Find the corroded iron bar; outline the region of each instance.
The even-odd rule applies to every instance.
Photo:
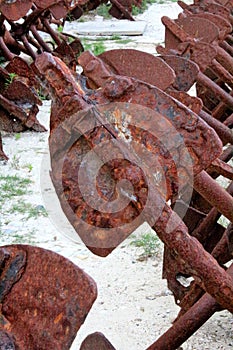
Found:
[[[26,37],[26,35],[22,35],[21,38],[23,43],[26,50],[30,55],[34,60],[36,58],[36,54],[35,53],[31,47]]]
[[[219,262],[220,264],[224,264],[228,262],[233,256],[232,244],[233,232],[233,224],[229,224],[222,237],[216,246],[211,253]]]
[[[233,199],[229,193],[227,193],[225,189],[224,189],[204,171],[203,171],[197,175],[194,179],[194,187],[196,191],[200,194],[213,206],[217,208],[220,213],[221,213],[232,222],[233,222]]]
[[[8,48],[4,41],[2,36],[0,36],[0,47],[6,58],[6,59],[11,60],[15,57],[15,53],[14,55]]]
[[[232,109],[233,109],[233,97],[216,84],[210,79],[207,76],[200,72],[198,75],[197,80],[197,82],[203,85],[214,92],[216,95]]]
[[[225,273],[224,269],[219,266],[217,262],[203,247],[196,238],[190,236],[187,231],[187,228],[177,214],[172,211],[166,204],[164,209],[158,220],[154,226],[154,228],[160,239],[172,250],[178,255],[180,259],[187,263],[192,269],[194,277],[205,291],[213,296],[220,305],[232,312],[233,308],[233,282],[229,275]]]
[[[226,41],[222,41],[221,43],[220,41],[220,45],[219,43],[220,47],[221,47],[231,55],[233,56],[233,50],[232,46],[227,43]]]
[[[129,20],[134,21],[134,19],[127,8],[128,7],[124,7],[119,1],[115,0],[111,0],[111,3],[115,5],[122,13],[125,17],[125,18]]]
[[[199,114],[200,117],[207,122],[210,126],[214,128],[216,132],[224,144],[229,143],[233,144],[233,135],[232,130],[231,130],[225,125],[216,119],[211,116],[211,115],[207,113],[203,110],[201,110]]]
[[[231,127],[230,126],[232,127],[233,123],[233,113],[224,121],[224,125]]]
[[[219,157],[219,159],[220,159],[225,162],[227,162],[233,158],[233,145],[231,145],[227,147],[222,153]]]
[[[49,23],[48,19],[44,18],[43,19],[42,21],[47,31],[51,36],[52,38],[58,46],[60,45],[62,41],[59,39],[59,35],[52,29]]]
[[[232,244],[230,248],[230,242],[232,242],[233,228],[232,224],[229,224],[222,237],[212,251],[211,254],[219,263],[220,264],[224,264],[231,260],[233,255],[232,246]],[[181,309],[177,317],[177,319],[183,315],[189,308],[193,306],[196,301],[203,295],[203,290],[197,283],[193,283],[190,287],[189,291],[187,292],[178,305],[182,308]]]
[[[218,77],[224,82],[232,86],[233,77],[231,73],[228,72],[226,68],[222,65],[215,59],[214,58],[210,66],[212,72],[216,75],[217,72]]]
[[[30,29],[33,35],[36,39],[40,45],[45,51],[49,52],[53,51],[50,48],[42,38],[39,34],[37,30],[35,25],[31,25]]]
[[[233,74],[233,59],[224,49],[219,46],[216,46],[217,52],[217,56],[216,58],[221,65],[227,69],[230,73],[231,74]]]
[[[208,173],[210,174],[212,173],[216,173],[216,174],[224,176],[227,179],[233,180],[233,168],[231,165],[224,162],[219,159],[217,159],[213,161],[211,165],[208,169]]]

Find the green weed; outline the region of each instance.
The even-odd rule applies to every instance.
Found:
[[[112,5],[102,4],[96,9],[96,13],[100,16],[101,16],[105,19],[107,19],[111,18],[111,16],[108,11],[110,10],[111,6]]]
[[[63,32],[63,26],[62,25],[58,25],[57,30],[60,34],[61,33]]]
[[[41,101],[43,101],[47,100],[47,96],[45,95],[43,90],[41,86],[38,90],[37,88],[37,92],[36,90],[38,96]]]
[[[33,168],[32,164],[28,163],[25,164],[21,167],[24,169],[28,169],[28,172],[31,172]]]
[[[141,237],[139,238],[134,239],[130,244],[133,245],[142,249],[142,253],[140,255],[140,260],[144,260],[150,257],[156,256],[158,254],[158,250],[160,242],[156,234],[152,232],[148,232],[141,235]]]
[[[114,40],[115,41],[121,40],[121,36],[120,36],[116,34],[112,35],[110,38],[110,40]]]
[[[20,168],[20,156],[18,155],[13,155],[12,160],[11,158],[10,164],[13,169],[19,170]]]
[[[85,39],[83,43],[84,49],[85,51],[89,50],[96,56],[97,56],[102,53],[106,50],[106,48],[103,42],[99,40],[92,43],[88,42],[86,42]]]
[[[17,76],[17,74],[15,73],[9,73],[9,78],[7,78],[5,84],[5,88],[9,88],[8,87],[13,81]]]
[[[16,133],[15,135],[15,139],[16,141],[20,139],[21,137],[21,133]]]
[[[35,235],[36,231],[34,230],[32,230],[26,234],[20,234],[16,233],[12,235],[8,238],[10,239],[10,244],[26,244],[35,245],[38,243],[35,240]]]

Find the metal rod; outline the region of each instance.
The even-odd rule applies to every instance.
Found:
[[[232,222],[233,222],[233,199],[229,193],[224,189],[209,175],[204,171],[203,171],[197,175],[194,179],[194,189],[200,194],[214,207],[227,218]]]
[[[233,135],[232,130],[231,130],[225,125],[216,119],[211,115],[202,110],[201,110],[199,114],[199,116],[213,128],[216,132],[220,138],[224,145],[225,144],[229,143],[233,144]]]
[[[197,82],[203,85],[212,91],[224,102],[232,109],[233,109],[233,97],[222,89],[221,87],[216,84],[210,79],[205,75],[203,73],[199,72],[197,78]]]

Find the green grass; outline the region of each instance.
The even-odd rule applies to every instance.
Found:
[[[116,40],[117,43],[122,44],[127,44],[133,41],[130,39],[119,39],[121,40]]]
[[[156,3],[163,3],[166,1],[162,0],[142,0],[142,2],[140,6],[141,7],[138,7],[134,5],[132,7],[132,15],[135,16],[139,14],[141,14],[146,11],[151,4]]]
[[[100,39],[102,40],[97,40],[94,42],[90,42],[86,40],[85,39],[82,43],[85,51],[89,50],[96,56],[97,56],[107,50],[103,42],[106,39]]]
[[[107,19],[111,18],[111,16],[108,11],[110,10],[111,6],[112,5],[102,4],[96,9],[96,13],[100,16],[101,16],[105,19]]]
[[[60,34],[61,33],[63,32],[63,26],[62,25],[58,25],[57,30]]]
[[[10,162],[10,166],[14,169],[19,170],[20,168],[20,156],[18,155],[14,155],[11,160]]]
[[[13,81],[17,76],[17,74],[15,73],[9,73],[9,76],[6,80],[5,84],[5,88],[7,88]]]
[[[38,217],[42,216],[47,217],[48,215],[48,214],[45,208],[42,206],[41,205],[37,206],[33,205],[30,203],[22,201],[18,201],[17,203],[13,204],[14,205],[10,208],[9,213],[13,214],[14,213],[19,213],[24,215],[25,216],[24,220],[28,220],[31,218],[37,219]]]
[[[0,224],[0,237],[2,244],[2,245],[9,244],[25,244],[36,245],[37,243],[35,239],[36,230],[34,229],[29,230],[26,234],[24,233],[13,232],[9,234],[10,233],[5,233],[2,229]]]
[[[43,89],[41,86],[38,90],[37,88],[37,92],[36,90],[38,96],[41,101],[43,101],[47,100],[47,96],[44,94]]]
[[[29,179],[20,177],[16,175],[10,176],[11,175],[4,176],[0,175],[0,194],[1,192],[0,202],[5,202],[6,199],[12,199],[13,197],[22,196],[26,194],[30,193],[30,191],[28,191],[28,186],[33,182]]]
[[[20,139],[21,137],[21,133],[16,133],[15,135],[15,139],[16,141]]]
[[[116,34],[115,34],[111,36],[110,40],[112,40],[116,41],[121,40],[121,36],[120,36]]]
[[[85,36],[82,40],[82,43],[84,47],[84,51],[89,50],[96,56],[100,55],[102,53],[107,50],[106,49],[105,43],[108,39],[110,41],[114,41],[119,44],[126,44],[132,41],[132,39],[123,39],[118,35],[114,35],[109,38],[103,37],[99,37],[94,39],[86,37]]]
[[[117,35],[112,35],[110,38],[111,41],[115,41],[116,43],[125,44],[132,42],[132,39],[122,39],[121,36]]]
[[[133,239],[133,240],[130,244],[135,246],[139,248],[141,248],[142,252],[140,255],[140,260],[144,260],[150,257],[156,256],[158,253],[160,242],[160,241],[156,234],[152,232],[149,232],[142,234],[140,238]]]
[[[23,169],[27,169],[29,173],[33,170],[33,167],[31,163],[27,163],[22,166]]]
[[[34,232],[30,233],[26,234],[28,235],[24,235],[16,234],[12,236],[12,239],[10,244],[23,244],[36,245],[37,242],[35,241],[34,236]]]

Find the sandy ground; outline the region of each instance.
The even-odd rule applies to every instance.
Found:
[[[5,153],[10,157],[9,163],[0,165],[0,172],[1,176],[15,175],[32,180],[32,184],[28,186],[28,192],[23,196],[14,198],[5,202],[2,209],[0,229],[1,245],[20,242],[34,244],[41,247],[52,250],[70,259],[94,278],[98,287],[98,297],[72,345],[71,350],[79,349],[80,344],[87,335],[95,331],[101,331],[110,340],[117,350],[144,350],[169,327],[180,309],[175,304],[173,298],[166,285],[166,281],[161,279],[162,261],[162,243],[159,248],[157,256],[144,261],[138,261],[141,251],[130,244],[134,238],[129,238],[110,255],[106,258],[99,258],[91,253],[80,240],[62,213],[48,175],[49,166],[47,141],[48,133],[39,134],[27,132],[17,137],[13,135],[4,135],[3,140]],[[233,348],[232,317],[226,310],[214,316],[192,337],[182,345],[184,350],[214,350],[218,349],[229,350]],[[162,14],[176,19],[179,9],[175,3],[160,5],[152,5],[148,11],[138,18],[148,22],[147,28],[143,36],[135,38],[127,46],[155,53],[154,45],[163,42],[164,34],[164,29],[160,21]],[[48,213],[48,217],[40,216],[36,219],[32,217],[28,219],[26,214],[11,213],[12,206],[24,201],[38,208],[45,207]],[[40,109],[39,118],[48,128],[49,123],[50,101],[45,101]],[[138,231],[137,235],[151,230],[145,223]]]

